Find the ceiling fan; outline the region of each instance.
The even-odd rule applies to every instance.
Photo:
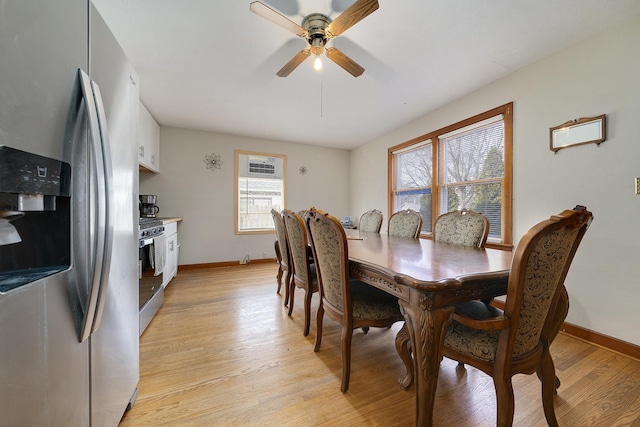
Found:
[[[280,77],[286,77],[313,53],[315,57],[314,67],[317,69],[321,68],[320,55],[325,51],[327,57],[355,77],[362,75],[364,71],[362,67],[338,49],[333,47],[326,47],[327,41],[338,36],[379,8],[378,0],[357,0],[333,21],[326,14],[314,13],[305,17],[300,25],[299,25],[277,11],[259,1],[250,2],[250,10],[255,13],[306,40],[309,46],[297,54],[283,67],[276,74]]]

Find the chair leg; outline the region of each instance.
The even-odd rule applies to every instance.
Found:
[[[413,360],[411,354],[411,345],[410,336],[405,323],[396,336],[395,343],[396,349],[405,366],[406,372],[405,376],[399,379],[400,387],[404,390],[408,390],[411,386],[413,382],[414,369],[413,368]]]
[[[314,352],[319,352],[322,338],[323,320],[324,311],[322,303],[322,299],[321,299],[317,310],[316,331],[316,337],[315,341]]]
[[[567,315],[569,310],[569,299],[566,287],[562,285],[557,305],[554,313],[548,340],[550,346],[558,334]],[[555,375],[554,387],[554,394],[556,394],[561,384],[560,379]],[[543,380],[540,370],[538,370],[537,373],[541,383]]]
[[[289,270],[287,270],[284,283],[285,289],[285,296],[284,305],[286,308],[289,304],[290,294],[290,287],[289,285],[292,279],[291,274]]]
[[[305,321],[303,334],[304,336],[308,336],[310,329],[310,317],[311,303],[313,292],[309,289],[305,289],[305,299],[304,303],[305,317]]]
[[[542,399],[545,416],[547,423],[550,427],[558,427],[558,423],[556,418],[554,404],[554,394],[556,393],[557,385],[559,386],[559,381],[555,374],[555,369],[552,358],[547,348],[544,353],[537,371],[538,377],[541,378],[542,386]]]
[[[555,376],[554,385],[554,394],[557,394],[557,390],[560,388],[561,384],[561,382],[557,375]],[[541,382],[543,381],[542,372],[541,374],[540,370],[537,370],[536,373],[538,377]]]
[[[496,390],[497,410],[497,427],[512,427],[513,423],[514,413],[515,408],[513,386],[512,387],[511,377],[501,369],[497,369],[493,376],[494,385]]]
[[[350,376],[351,356],[351,344],[353,332],[353,328],[343,325],[342,330],[342,371],[341,392],[346,393],[349,387]]]
[[[280,294],[282,282],[283,271],[281,266],[279,264],[279,266],[276,278],[277,280],[278,287],[277,288],[277,294]]]
[[[289,289],[287,293],[288,293],[289,297],[289,304],[288,315],[291,316],[293,309],[295,293],[295,283],[293,279],[292,279],[289,284]]]
[[[274,244],[274,248],[278,265],[277,280],[278,285],[277,290],[277,294],[279,294],[281,289],[281,281],[283,273],[281,262],[281,258],[278,241],[276,240]]]

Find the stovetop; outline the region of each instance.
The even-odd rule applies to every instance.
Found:
[[[162,220],[155,218],[139,218],[139,227],[141,230],[147,228],[159,226],[163,224]]]
[[[139,239],[145,239],[158,236],[162,234],[164,230],[163,221],[159,219],[155,218],[139,218]]]

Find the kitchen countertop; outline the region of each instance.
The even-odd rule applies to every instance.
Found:
[[[164,226],[165,225],[174,222],[179,222],[183,220],[183,218],[181,217],[160,217],[156,219],[158,219],[162,221]]]

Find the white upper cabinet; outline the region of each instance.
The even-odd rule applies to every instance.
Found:
[[[158,124],[143,104],[139,103],[139,122],[138,145],[138,156],[139,164],[142,168],[152,172],[158,173],[160,170],[159,155],[160,133],[160,128]]]

